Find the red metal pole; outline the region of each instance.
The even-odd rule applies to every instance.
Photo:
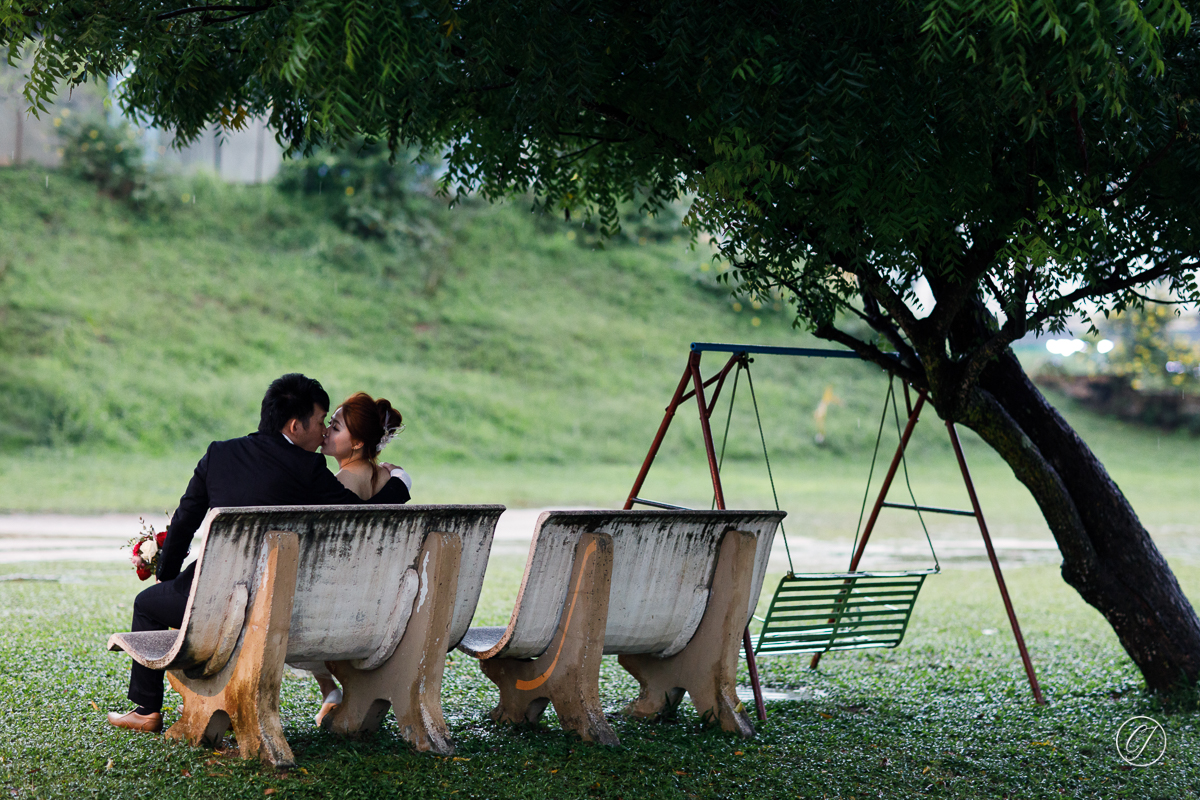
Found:
[[[717,459],[708,416],[708,409],[704,394],[703,381],[699,366],[701,352],[692,352],[689,357],[689,368],[691,372],[701,425],[702,433],[714,489],[717,508],[722,510],[726,508],[722,490]]]
[[[746,657],[748,670],[755,702],[757,718],[761,721],[766,721],[765,706],[753,650],[751,634],[748,625],[743,631],[743,646]]]
[[[682,377],[668,406],[665,411],[665,415],[662,421],[632,489],[623,507],[626,510],[632,509],[634,498],[638,496],[648,472],[655,458],[680,402],[688,381],[691,376],[691,358],[683,373]]]
[[[1019,625],[984,518],[969,471],[967,463],[953,422],[947,421],[946,425],[955,453],[993,570],[1005,608],[1036,703],[1040,705],[1045,704],[1030,657],[1027,650]]]
[[[853,572],[857,567],[863,555],[865,547],[880,513],[893,481],[926,399],[926,394],[922,392],[918,394],[917,403],[911,412],[897,448],[884,479],[880,491],[851,560],[848,572]],[[820,661],[822,653],[814,653],[810,661],[810,669],[816,669]]]
[[[704,384],[699,367],[701,352],[692,352],[689,358],[689,368],[691,372],[705,447],[713,483],[716,507],[722,510],[726,509],[720,478],[719,469],[709,419],[710,410],[704,395]],[[753,651],[748,625],[743,631],[743,644],[755,702],[757,716],[760,721],[766,721],[766,712]]]

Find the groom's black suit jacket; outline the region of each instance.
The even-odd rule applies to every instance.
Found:
[[[215,507],[358,504],[364,501],[340,483],[329,470],[324,456],[310,452],[288,441],[282,434],[256,432],[240,438],[212,443],[200,461],[172,519],[159,559],[156,576],[162,581],[175,579],[175,588],[182,593],[189,593],[195,564],[181,574],[180,570],[193,537],[209,509]],[[391,502],[408,502],[408,488],[393,476],[376,496]]]

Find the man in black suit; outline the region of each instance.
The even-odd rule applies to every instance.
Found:
[[[324,457],[316,453],[325,435],[325,418],[330,406],[328,395],[317,381],[293,372],[272,382],[262,402],[258,432],[240,438],[212,443],[199,463],[172,519],[158,560],[156,585],[139,593],[134,604],[132,631],[164,630],[181,626],[195,570],[195,562],[180,572],[193,536],[211,507],[357,504],[363,502],[356,494],[343,486],[328,469]],[[110,724],[137,731],[156,732],[162,729],[163,672],[133,662],[128,696],[138,707],[126,714],[108,713]],[[395,470],[389,482],[399,484],[386,494],[394,496],[399,489],[406,503],[409,492]]]

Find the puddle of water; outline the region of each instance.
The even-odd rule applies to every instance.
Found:
[[[762,692],[764,702],[781,701],[813,701],[826,697],[828,693],[822,690],[804,687],[793,690],[779,690],[763,687]],[[753,691],[751,686],[737,686],[737,696],[744,702],[753,702]]]

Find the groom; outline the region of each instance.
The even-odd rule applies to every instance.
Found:
[[[315,453],[325,436],[325,418],[330,407],[329,397],[318,381],[294,372],[273,381],[263,398],[258,431],[237,439],[212,443],[198,464],[170,524],[168,534],[159,555],[156,584],[140,593],[134,602],[132,632],[177,628],[181,625],[195,570],[195,562],[180,572],[193,536],[211,507],[357,504],[364,501],[342,485],[327,468],[324,457]],[[138,707],[126,714],[108,713],[108,720],[113,726],[154,733],[162,729],[163,671],[153,670],[133,661],[128,696]],[[396,482],[406,502],[409,494],[397,468],[389,482]]]

